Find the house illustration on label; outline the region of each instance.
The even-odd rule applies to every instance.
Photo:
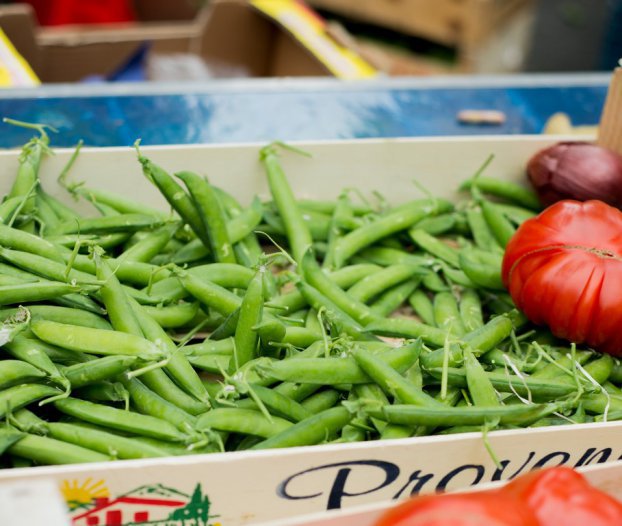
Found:
[[[144,525],[165,526],[218,526],[209,522],[210,501],[208,497],[202,493],[201,485],[197,484],[191,496],[187,494],[160,484],[142,486],[123,495],[113,498],[106,496],[96,497],[88,509],[76,509],[71,517],[73,526],[119,526],[140,524]]]

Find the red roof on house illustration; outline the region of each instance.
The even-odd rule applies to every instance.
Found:
[[[72,517],[72,524],[82,526],[119,526],[129,522],[136,523],[166,519],[173,509],[183,507],[188,503],[190,496],[176,490],[160,485],[142,486],[130,492],[115,499],[103,498],[95,498],[95,506],[89,510]],[[154,511],[159,517],[153,517]]]

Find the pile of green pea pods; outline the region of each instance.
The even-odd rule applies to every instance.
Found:
[[[515,309],[499,278],[503,248],[521,222],[537,213],[540,204],[532,193],[518,185],[476,174],[464,183],[464,199],[458,205],[429,196],[416,198],[394,207],[375,196],[366,199],[345,191],[333,201],[296,200],[279,163],[277,144],[260,151],[273,200],[243,206],[205,178],[187,171],[171,175],[138,152],[138,167],[169,203],[171,212],[153,209],[126,197],[69,182],[71,163],[58,180],[70,193],[93,204],[93,214],[85,218],[47,192],[37,175],[49,147],[44,127],[36,127],[40,134],[24,146],[14,183],[0,206],[0,343],[3,351],[0,363],[0,457],[4,467],[70,463],[271,448],[585,422],[622,418],[622,369],[616,359],[561,342],[544,329],[533,326]]]

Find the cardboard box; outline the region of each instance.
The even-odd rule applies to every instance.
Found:
[[[521,71],[530,40],[533,23],[533,0],[436,0],[432,2],[426,0],[307,0],[313,7],[336,13],[352,19],[383,27],[428,40],[455,49],[457,57],[454,72],[489,73],[505,73]]]
[[[458,489],[496,480],[502,480],[537,467],[564,464],[578,466],[614,461],[622,456],[622,423],[612,422],[489,432],[488,441],[501,462],[498,469],[486,448],[481,433],[474,433],[345,444],[333,444],[267,451],[242,452],[66,466],[15,469],[0,471],[0,483],[48,478],[55,480],[73,507],[71,514],[75,526],[112,524],[106,517],[122,516],[122,524],[132,521],[135,513],[146,513],[152,522],[164,518],[206,496],[209,501],[210,525],[240,526],[331,509],[344,508],[405,497],[413,493]],[[343,187],[356,187],[366,194],[379,188],[389,201],[400,203],[422,194],[412,182],[414,177],[432,194],[453,199],[459,183],[474,172],[492,152],[496,156],[488,175],[524,182],[524,163],[534,152],[562,139],[558,136],[502,137],[427,138],[305,143],[298,145],[312,154],[312,159],[286,151],[282,158],[284,169],[297,196],[335,199]],[[266,178],[258,159],[259,144],[144,147],[144,153],[170,172],[184,169],[209,174],[211,182],[234,194],[246,206],[255,194],[268,197]],[[147,204],[168,209],[158,191],[144,177],[132,148],[83,149],[72,170],[75,178],[88,177],[88,185],[136,196]],[[46,190],[70,203],[70,197],[53,183],[73,151],[60,150],[43,162],[41,179]],[[0,194],[7,191],[17,169],[19,151],[0,152]],[[166,526],[182,526],[182,519],[171,519]]]
[[[23,4],[0,7],[0,26],[38,75],[42,82],[77,82],[90,75],[109,75],[125,64],[146,42],[150,43],[150,52],[157,55],[186,53],[200,56],[210,66],[226,70],[234,68],[251,77],[300,76],[337,76],[347,78],[357,78],[375,75],[375,70],[354,53],[330,39],[307,13],[302,5],[288,0],[246,2],[241,0],[216,0],[189,20],[149,21],[133,24],[112,24],[104,26],[81,26],[37,27],[31,7]]]

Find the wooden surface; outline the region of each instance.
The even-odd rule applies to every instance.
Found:
[[[603,146],[617,152],[622,155],[622,68],[615,68],[609,88],[599,127],[598,143]]]

